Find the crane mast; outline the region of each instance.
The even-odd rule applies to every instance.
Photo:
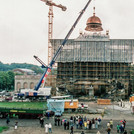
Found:
[[[52,46],[50,41],[53,37],[53,16],[54,18],[53,11],[53,6],[57,7],[62,9],[62,11],[66,11],[67,8],[64,6],[60,4],[58,5],[55,3],[51,1],[53,0],[40,0],[46,3],[46,5],[50,6],[49,7],[48,18],[48,64],[49,64],[52,58]]]
[[[34,90],[38,90],[41,84],[45,82],[46,78],[51,71],[52,67],[54,64],[57,58],[64,46],[71,34],[79,21],[83,14],[87,8],[91,1],[92,0],[89,0],[83,9],[80,13],[78,17],[69,31],[64,39],[62,43],[59,47],[57,51],[53,57],[50,63],[49,64],[46,68],[46,69],[41,78],[39,81],[39,82],[36,86]]]
[[[48,65],[50,63],[52,56],[52,46],[50,41],[53,37],[53,7],[51,4],[49,7],[48,20]]]

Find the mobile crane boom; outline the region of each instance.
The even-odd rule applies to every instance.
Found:
[[[76,26],[83,14],[87,8],[91,1],[92,0],[89,0],[86,5],[80,13],[78,17],[73,25],[67,34],[61,45],[59,47],[56,53],[49,64],[46,68],[46,69],[41,78],[39,81],[39,82],[36,86],[34,90],[38,90],[41,84],[46,82],[43,81],[45,81],[47,76],[51,71],[52,67],[56,60],[62,49],[70,36]]]

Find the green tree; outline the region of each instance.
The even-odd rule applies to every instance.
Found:
[[[2,71],[0,71],[0,89],[3,90],[9,90],[14,89],[14,73],[11,71],[6,72]]]

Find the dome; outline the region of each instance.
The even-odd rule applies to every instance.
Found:
[[[86,25],[87,25],[85,29],[87,31],[97,32],[98,31],[103,31],[102,25],[101,21],[99,17],[95,16],[95,12],[94,10],[93,16],[89,18],[88,19]],[[95,11],[95,6],[94,9]]]
[[[100,18],[94,15],[95,16],[93,16],[88,19],[86,24],[89,25],[87,24],[93,23],[97,23],[102,25]]]

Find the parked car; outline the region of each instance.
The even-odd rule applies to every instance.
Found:
[[[62,112],[59,110],[58,109],[55,113],[55,117],[61,117],[62,116]]]
[[[48,112],[49,113],[49,117],[51,117],[55,115],[55,112],[50,110],[47,110],[45,114],[45,116],[48,116]]]

